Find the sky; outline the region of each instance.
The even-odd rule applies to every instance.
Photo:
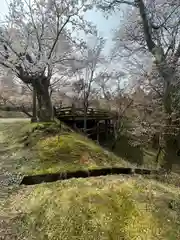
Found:
[[[93,10],[90,12],[86,12],[85,15],[85,19],[92,22],[92,23],[96,25],[100,35],[106,39],[107,40],[105,50],[106,53],[108,53],[112,46],[112,38],[113,36],[112,29],[114,29],[118,27],[120,22],[120,16],[118,13],[114,14],[107,19],[103,16],[103,13]],[[6,0],[0,0],[0,14],[1,18],[6,12],[7,14],[7,7]]]
[[[107,19],[104,17],[102,12],[93,10],[92,12],[87,12],[85,18],[90,21],[95,24],[96,24],[98,30],[100,35],[105,38],[107,42],[106,44],[105,51],[108,53],[112,46],[112,44],[113,30],[120,26],[120,17],[118,13],[115,14],[115,13]]]

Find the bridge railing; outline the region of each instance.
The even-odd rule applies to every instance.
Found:
[[[67,107],[63,107],[57,108],[56,106],[56,114],[60,117],[72,115],[70,116],[84,116],[85,114],[85,112],[83,108]],[[111,117],[112,115],[112,117],[116,115],[115,113],[110,112],[103,109],[88,108],[87,112],[86,113],[87,116],[104,116],[109,117],[107,116]]]

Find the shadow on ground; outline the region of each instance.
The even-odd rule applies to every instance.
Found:
[[[129,140],[126,136],[121,136],[119,140],[118,140],[114,149],[113,148],[113,153],[114,153],[119,157],[120,157],[129,162],[133,164],[142,165],[143,165],[144,161],[143,160],[144,156],[143,151],[140,146],[134,146],[130,145]],[[109,148],[110,150],[112,143],[112,141],[108,141],[110,142],[103,144],[104,146]]]
[[[114,149],[114,153],[120,157],[130,162],[138,165],[142,165],[143,163],[143,152],[139,146],[135,146],[135,147],[130,145],[127,140],[121,139],[117,144],[116,148]]]

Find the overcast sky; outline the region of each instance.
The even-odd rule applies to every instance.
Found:
[[[104,14],[99,11],[92,10],[85,13],[85,19],[92,22],[92,23],[96,25],[100,36],[104,37],[106,39],[106,43],[103,54],[107,54],[109,53],[112,46],[113,29],[117,28],[120,24],[120,20],[121,14],[119,13],[114,13],[107,19],[102,15]],[[0,16],[3,17],[3,15],[7,13],[7,6],[6,2],[9,0],[0,0]],[[117,65],[116,67],[113,63],[107,66],[108,70],[110,70],[117,69]],[[120,65],[120,61],[118,64],[118,69]],[[106,68],[106,66],[103,67]]]
[[[85,13],[85,17],[88,21],[92,21],[96,25],[101,36],[102,36],[107,40],[106,49],[105,48],[106,53],[108,53],[112,45],[112,41],[111,41],[113,36],[112,31],[112,29],[117,28],[118,25],[119,27],[120,19],[120,15],[118,14],[114,14],[107,19],[105,18],[101,12],[97,12],[94,10]],[[6,1],[8,0],[0,0],[0,12],[1,18],[6,12],[7,14],[7,6]]]

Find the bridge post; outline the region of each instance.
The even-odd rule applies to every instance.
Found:
[[[99,136],[100,132],[99,129],[100,131],[99,126],[99,122],[98,120],[96,124],[97,128],[97,141],[99,144]]]
[[[109,125],[109,133],[111,136],[112,132],[112,129],[111,131],[112,125],[112,119],[108,121],[110,122],[108,123]]]
[[[71,108],[71,112],[74,116],[76,109],[75,104],[73,102]]]
[[[73,124],[73,129],[76,130],[77,129],[76,122],[74,119]]]
[[[108,126],[109,128],[108,124],[109,126],[108,121],[106,118],[105,123],[105,133],[106,141],[108,139],[109,131]]]

